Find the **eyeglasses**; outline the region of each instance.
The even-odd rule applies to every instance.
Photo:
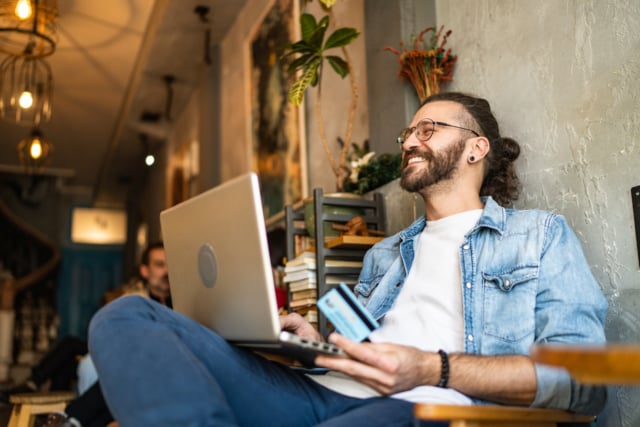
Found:
[[[428,141],[432,137],[436,125],[455,128],[470,131],[477,137],[481,136],[477,132],[471,129],[429,119],[423,119],[415,126],[403,129],[397,137],[397,143],[401,146],[414,132],[418,140],[422,142]]]

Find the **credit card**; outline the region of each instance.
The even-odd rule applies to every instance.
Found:
[[[378,328],[379,324],[356,298],[347,285],[340,283],[337,287],[333,288],[318,300],[317,305],[324,315],[334,326],[337,332],[350,339],[359,342],[367,338],[371,332]]]

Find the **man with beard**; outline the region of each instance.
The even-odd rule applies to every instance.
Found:
[[[122,426],[377,426],[412,426],[414,402],[468,404],[505,404],[566,409],[592,415],[602,410],[606,397],[605,388],[578,385],[562,370],[535,364],[528,355],[531,344],[546,342],[601,343],[605,340],[603,326],[607,303],[587,264],[576,237],[562,216],[542,211],[522,211],[506,208],[517,196],[520,188],[513,163],[520,153],[518,143],[500,135],[498,124],[486,100],[459,93],[445,93],[428,97],[397,140],[403,152],[402,188],[423,196],[426,214],[402,231],[381,241],[367,252],[355,293],[381,325],[366,342],[356,343],[334,333],[328,339],[342,348],[350,357],[317,356],[315,363],[330,370],[327,374],[314,376],[268,361],[251,352],[233,346],[213,332],[180,315],[139,298],[125,298],[101,310],[93,320],[90,330],[90,343],[108,403]],[[294,314],[282,317],[281,328],[309,338],[320,338],[315,330],[299,316]]]
[[[139,273],[142,280],[136,283],[132,289],[125,289],[125,294],[135,293],[140,290],[144,295],[172,309],[172,303],[171,299],[167,265],[165,252],[163,242],[154,242],[148,246],[142,255],[139,269]]]

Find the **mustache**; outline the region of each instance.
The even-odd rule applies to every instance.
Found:
[[[415,147],[410,149],[403,152],[401,167],[403,169],[408,165],[408,161],[411,157],[418,156],[422,157],[426,160],[431,162],[435,158],[434,154],[432,150],[428,148],[422,149],[417,148],[419,147]]]

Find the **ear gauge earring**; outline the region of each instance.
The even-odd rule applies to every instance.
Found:
[[[475,155],[474,157],[473,155],[469,157],[469,161],[470,163],[474,163],[476,160]]]

